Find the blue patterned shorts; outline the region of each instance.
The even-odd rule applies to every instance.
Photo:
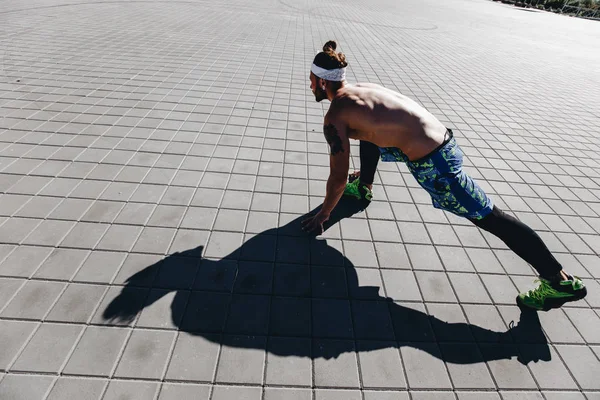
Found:
[[[449,138],[443,144],[431,153],[420,159],[411,162],[399,148],[380,148],[381,160],[385,162],[405,162],[418,183],[431,195],[433,206],[470,219],[480,219],[491,213],[493,206],[492,201],[472,178],[462,170],[463,158],[463,153],[453,137],[452,131],[448,128]]]

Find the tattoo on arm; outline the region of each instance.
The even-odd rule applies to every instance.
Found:
[[[324,134],[327,141],[330,147],[331,155],[335,155],[339,153],[343,153],[344,151],[341,139],[338,134],[337,130],[333,124],[329,124],[324,126]]]

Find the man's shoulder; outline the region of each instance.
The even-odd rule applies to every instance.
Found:
[[[365,92],[374,93],[388,94],[392,94],[401,96],[405,96],[402,93],[394,88],[390,88],[383,86],[379,84],[371,83],[359,83],[353,86],[359,89],[366,89]]]
[[[339,121],[337,122],[342,122],[350,120],[355,117],[357,112],[360,112],[365,98],[365,94],[357,93],[355,89],[354,91],[341,92],[335,97],[333,99],[325,118]]]
[[[358,83],[354,84],[355,87],[372,88],[384,88],[383,86],[375,83],[363,82]]]
[[[337,98],[337,97],[332,100],[328,111],[325,116],[324,121],[327,123],[333,123],[337,122],[338,123],[343,122],[344,118],[344,110],[348,105],[344,98]]]

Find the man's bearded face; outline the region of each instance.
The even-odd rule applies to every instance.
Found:
[[[315,101],[320,102],[325,99],[327,99],[327,95],[326,90],[325,90],[320,86],[318,81],[320,80],[318,77],[311,72],[310,77],[310,81],[311,85],[310,86],[311,90],[315,96]]]

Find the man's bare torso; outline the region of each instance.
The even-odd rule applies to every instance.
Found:
[[[419,159],[437,148],[444,141],[446,127],[430,113],[418,104],[407,97],[379,85],[366,83],[345,86],[338,91],[331,104],[328,115],[342,121],[346,124],[348,137],[352,139],[369,141],[380,147],[397,147],[412,160]]]

